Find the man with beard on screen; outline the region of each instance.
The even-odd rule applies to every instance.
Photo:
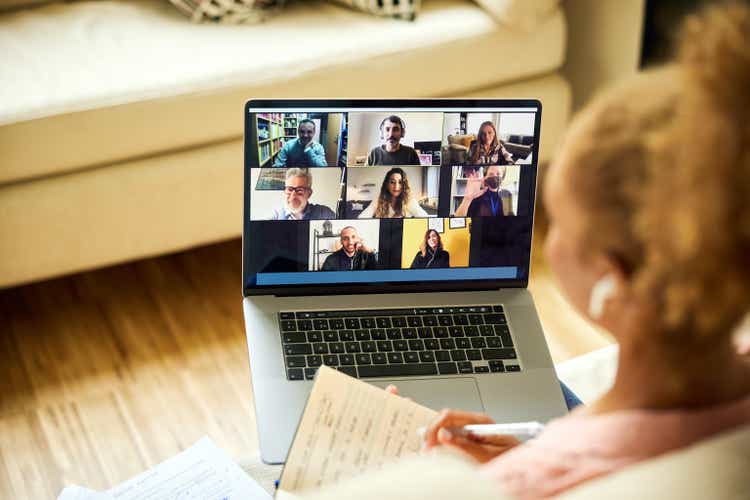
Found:
[[[302,119],[299,123],[297,132],[298,137],[285,143],[274,161],[273,167],[323,167],[327,166],[325,151],[322,145],[316,142],[314,139],[316,128],[315,121],[308,119]]]
[[[365,245],[358,233],[357,229],[352,226],[347,226],[341,230],[340,237],[342,248],[334,252],[325,259],[321,271],[371,270],[376,268],[376,261],[374,253]]]
[[[285,185],[283,193],[283,204],[274,210],[270,220],[299,220],[322,219],[332,219],[336,217],[334,212],[328,206],[310,203],[309,200],[313,193],[312,186],[312,174],[305,169],[297,168],[291,168],[286,171],[285,178]]]
[[[400,165],[420,165],[419,156],[414,148],[399,143],[405,135],[405,123],[399,116],[391,115],[383,120],[379,127],[381,140],[383,140],[383,144],[372,149],[368,156],[366,165],[370,166],[375,165],[385,165],[389,166]]]

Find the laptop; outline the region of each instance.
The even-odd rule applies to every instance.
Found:
[[[356,100],[272,100],[247,101],[245,114],[243,269],[243,304],[261,457],[267,463],[284,463],[318,366],[327,365],[377,386],[397,385],[401,394],[433,409],[450,408],[487,413],[499,422],[544,421],[565,414],[566,406],[528,286],[542,105],[538,100],[462,99]]]

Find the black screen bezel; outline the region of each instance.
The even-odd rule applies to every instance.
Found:
[[[347,112],[376,109],[423,108],[440,108],[441,112],[476,110],[480,111],[484,108],[516,107],[535,108],[536,116],[534,130],[533,160],[531,166],[534,172],[530,203],[531,233],[533,239],[534,212],[538,177],[538,156],[542,114],[542,103],[535,99],[455,99],[437,98],[433,99],[251,99],[245,103],[244,113],[243,186],[244,190],[242,264],[243,296],[264,295],[289,296],[302,295],[364,294],[453,291],[495,290],[501,288],[527,288],[531,266],[531,255],[528,256],[528,273],[524,278],[511,280],[461,280],[433,281],[422,283],[396,282],[342,284],[249,286],[249,252],[245,243],[250,233],[250,203],[249,174],[253,139],[251,135],[251,114],[259,109],[274,109],[280,112],[297,110],[301,108],[348,108]]]

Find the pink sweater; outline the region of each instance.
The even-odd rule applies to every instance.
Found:
[[[538,437],[499,456],[481,467],[482,473],[501,482],[505,491],[523,500],[553,496],[588,480],[614,472],[629,465],[697,442],[718,433],[750,422],[750,396],[735,402],[697,411],[681,410],[654,411],[642,410],[622,411],[599,415],[587,415],[583,406],[566,416],[550,422]]]

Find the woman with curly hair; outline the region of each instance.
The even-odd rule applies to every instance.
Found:
[[[428,217],[427,212],[419,206],[416,199],[412,198],[408,179],[406,174],[403,169],[396,167],[389,170],[386,174],[383,181],[378,198],[372,202],[368,206],[359,216],[359,218],[393,218],[416,217]]]
[[[439,233],[434,229],[428,229],[420,246],[420,251],[416,254],[410,267],[412,269],[441,268],[448,268],[450,256],[448,252],[443,249],[441,238]]]
[[[496,129],[494,125],[491,121],[485,121],[480,125],[476,140],[471,142],[467,156],[467,164],[472,165],[506,165],[514,163],[511,153],[506,150],[502,141],[498,138]]]
[[[478,437],[453,431],[463,425],[492,423],[490,416],[445,409],[425,432],[426,447],[451,446],[476,460],[482,474],[496,480],[513,498],[532,499],[554,496],[582,483],[666,453],[685,448],[729,430],[747,429],[750,422],[750,359],[734,343],[750,313],[750,67],[750,7],[738,3],[712,8],[688,19],[683,30],[677,65],[640,73],[637,77],[593,100],[572,123],[546,179],[544,198],[550,221],[545,251],[548,263],[573,306],[588,319],[611,333],[620,346],[614,385],[596,401],[552,422],[535,438],[522,443],[510,436]],[[696,137],[702,143],[717,147],[695,147]]]

